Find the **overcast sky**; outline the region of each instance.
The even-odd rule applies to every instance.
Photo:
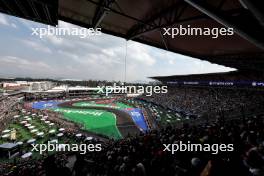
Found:
[[[124,81],[126,43],[127,41],[127,81],[147,80],[147,77],[154,76],[176,75],[206,73],[231,71],[232,69],[196,59],[173,53],[138,43],[129,41],[116,37],[104,34],[97,36],[92,36],[83,39],[77,36],[65,36],[61,37],[55,36],[46,36],[41,39],[37,36],[32,36],[32,27],[46,27],[48,26],[14,17],[7,16],[0,13],[0,76],[19,77],[48,78],[82,79],[109,80]],[[66,27],[70,28],[77,27],[68,23],[60,22],[58,27]]]

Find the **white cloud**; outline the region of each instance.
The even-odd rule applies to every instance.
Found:
[[[39,71],[39,69],[42,70],[50,69],[50,66],[44,63],[45,62],[37,61],[30,61],[26,59],[21,58],[13,56],[5,56],[1,58],[0,57],[1,64],[7,66],[7,67],[10,66],[14,68],[18,68],[22,69]]]
[[[59,50],[58,53],[62,55],[72,59],[76,61],[79,61],[79,58],[78,60],[79,56],[78,55],[68,52],[64,50]]]
[[[22,43],[32,48],[37,51],[43,52],[51,54],[52,52],[50,48],[42,44],[41,43],[40,41],[26,40],[21,40]]]
[[[128,45],[128,55],[129,59],[131,59],[142,64],[143,64],[147,66],[152,66],[157,61],[151,55],[148,50],[145,46],[139,43],[133,42],[129,42]]]
[[[55,45],[61,45],[66,42],[63,42],[63,38],[60,38],[54,35],[48,35],[44,37],[46,38],[44,39],[46,39],[50,42]]]
[[[0,24],[8,26],[9,24],[6,17],[2,14],[0,14]]]
[[[0,14],[0,24],[2,25],[9,26],[15,28],[17,28],[16,24],[9,22],[9,21],[6,15]]]

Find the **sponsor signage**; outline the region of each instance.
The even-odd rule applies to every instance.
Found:
[[[192,81],[168,81],[167,84],[172,85],[195,85],[212,86],[231,86],[247,86],[252,87],[250,86],[257,87],[264,87],[264,82],[256,81],[224,81]]]

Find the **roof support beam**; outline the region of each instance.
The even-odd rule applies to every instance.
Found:
[[[173,24],[177,21],[179,21],[180,16],[181,17],[185,10],[187,6],[186,5],[188,4],[178,3],[173,6],[161,12],[149,19],[145,21],[145,24],[139,23],[132,27],[127,33],[127,39],[130,40],[131,40],[145,33],[150,32],[154,30],[159,29],[170,24],[172,25]],[[187,18],[189,19],[184,19],[187,20],[194,20],[191,18]],[[193,19],[200,18],[201,18],[201,16],[197,17],[196,17]],[[204,14],[203,17],[205,17]]]
[[[34,14],[37,19],[41,19],[41,18],[35,6],[33,1],[32,0],[28,0],[28,2],[30,6],[31,7]]]
[[[25,17],[29,17],[29,15],[25,8],[24,7],[21,3],[22,2],[18,0],[14,0],[19,9],[23,14]]]
[[[17,15],[17,12],[10,6],[9,2],[4,0],[5,1],[1,1],[4,5],[6,8],[7,10],[8,8],[8,13],[11,14]]]
[[[47,5],[42,5],[43,7],[44,12],[46,16],[48,23],[52,23],[52,21],[49,10]]]
[[[176,6],[172,7],[157,15],[153,18],[146,20],[145,24],[140,23],[136,25],[129,30],[127,34],[127,40],[131,40],[140,36],[146,33],[151,32],[155,30],[167,27],[176,24],[190,22],[197,20],[209,18],[208,16],[204,14],[196,16],[185,18],[181,18],[182,15],[187,7],[186,4],[177,4]],[[238,9],[227,10],[224,12],[228,14],[241,13],[241,9],[240,8]],[[223,1],[221,4],[224,3]],[[217,7],[220,8],[220,7],[221,6]]]
[[[264,5],[262,1],[256,0],[258,1],[254,0],[240,0],[251,12],[256,18],[256,19],[260,22],[261,26],[264,26],[264,7],[263,7]]]
[[[97,28],[100,24],[106,15],[109,13],[110,9],[109,9],[113,4],[116,1],[114,0],[100,0],[100,3],[101,5],[97,7],[95,14],[92,21],[92,26],[93,28]]]
[[[257,24],[253,22],[256,20],[250,20],[238,19],[234,20],[234,18],[225,15],[218,11],[218,10],[203,2],[195,0],[185,0],[185,2],[186,2],[203,13],[207,15],[216,21],[225,26],[231,28],[233,28],[236,33],[256,46],[262,49],[264,49],[264,39],[262,36],[263,34],[261,28],[262,27]],[[247,27],[250,26],[250,28]]]
[[[86,0],[86,1],[101,7],[103,7],[109,10],[110,11],[112,12],[110,13],[114,13],[127,18],[138,22],[142,24],[146,24],[145,22],[139,19],[132,16],[126,14],[122,12],[116,10],[110,7],[107,7],[93,0]]]

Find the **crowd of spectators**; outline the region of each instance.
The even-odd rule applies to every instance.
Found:
[[[47,151],[37,157],[33,157],[31,156],[25,159],[17,159],[15,158],[13,162],[1,163],[0,166],[0,175],[7,176],[48,176],[61,175],[68,176],[73,175],[72,171],[76,153],[72,152],[67,152],[61,151],[54,154],[50,154]],[[76,138],[76,133],[70,130],[65,130],[63,138],[65,144],[75,143],[78,144],[96,144],[104,142],[98,138],[94,138],[87,140],[87,135],[83,135],[80,137]]]
[[[9,116],[10,117],[16,115],[18,113],[18,109],[21,107],[21,103],[20,105],[17,97],[12,97],[2,96],[4,97],[0,98],[0,122],[1,120],[0,126],[0,130],[3,130],[10,120]]]
[[[149,97],[147,96],[142,97],[143,99],[160,105],[166,108],[178,111],[181,111],[199,116],[206,114],[214,113],[220,111],[229,111],[237,109],[240,109],[244,107],[248,109],[253,109],[253,108],[263,104],[264,100],[263,91],[252,90],[240,89],[234,89],[208,88],[203,88],[169,87],[168,89],[168,93],[164,94],[155,94]]]
[[[138,136],[130,137],[116,141],[111,140],[104,142],[102,152],[91,152],[84,155],[76,153],[66,154],[68,153],[59,153],[49,156],[43,158],[34,162],[30,161],[15,167],[13,172],[7,175],[25,175],[29,176],[34,175],[73,175],[78,176],[91,175],[140,176],[154,175],[179,176],[229,176],[233,175],[246,176],[263,176],[264,172],[264,116],[257,116],[248,118],[244,121],[232,120],[224,124],[217,121],[209,124],[202,124],[198,126],[191,126],[187,124],[180,128],[176,128],[169,126],[158,131],[153,131]],[[234,144],[234,151],[230,152],[219,152],[217,155],[210,152],[199,151],[177,152],[173,154],[168,151],[164,151],[164,144],[171,144],[176,143],[181,140],[186,143],[189,141],[196,144]],[[69,156],[77,158],[73,161],[70,161]],[[69,162],[72,162],[72,167],[68,166]]]
[[[108,143],[103,151],[99,153],[91,153],[90,155],[77,157],[78,168],[76,171],[77,175],[84,175],[88,173],[92,175],[153,175],[194,176],[204,174],[213,176],[233,175],[235,174],[241,176],[264,175],[264,158],[263,154],[264,150],[264,125],[263,116],[248,118],[246,122],[232,121],[228,123],[222,124],[218,122],[193,127],[186,125],[181,128],[168,127],[157,131],[153,131],[147,134],[135,137],[131,137],[118,141]],[[173,155],[169,152],[165,151],[163,144],[170,144],[177,143],[177,141],[181,141],[185,142],[189,141],[196,144],[203,143],[216,144],[234,144],[234,151],[230,152],[221,152],[215,155],[208,152],[178,152]]]
[[[169,126],[160,129],[149,131],[147,133],[136,136],[129,136],[120,140],[111,140],[99,141],[104,144],[101,152],[89,152],[84,155],[77,153],[56,153],[50,156],[45,155],[37,160],[30,160],[1,167],[8,168],[12,171],[5,174],[7,176],[19,175],[23,176],[44,175],[68,175],[81,176],[85,175],[94,176],[100,175],[101,176],[111,175],[118,176],[181,176],[231,176],[235,175],[244,176],[264,176],[264,115],[257,115],[255,116],[248,116],[242,119],[227,119],[227,121],[222,121],[216,118],[209,122],[196,125],[185,124],[181,127]],[[264,98],[261,91],[223,89],[191,88],[169,88],[168,94],[156,94],[151,97],[143,97],[146,101],[154,102],[172,110],[188,112],[194,114],[202,115],[209,112],[213,112],[221,110],[226,111],[238,108],[245,107],[249,109],[256,107],[264,102]],[[180,141],[185,143],[202,144],[234,144],[234,151],[230,152],[220,152],[214,155],[210,152],[196,151],[175,152],[174,154],[168,151],[164,151],[164,144],[174,144]],[[48,114],[49,118],[58,125],[67,128],[66,133],[70,139],[77,133],[78,127],[74,126],[66,121],[60,121],[56,114]],[[83,136],[78,142],[83,143],[87,142]]]
[[[0,114],[2,114],[10,111],[12,107],[15,107],[13,106],[19,103],[17,102],[19,102],[17,97],[12,97],[2,96],[4,97],[0,97]]]

